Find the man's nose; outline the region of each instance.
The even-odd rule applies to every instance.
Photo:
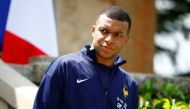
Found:
[[[109,43],[113,43],[113,38],[112,34],[108,34],[105,39],[106,42]]]

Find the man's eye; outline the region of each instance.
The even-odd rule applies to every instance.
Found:
[[[105,29],[99,29],[100,32],[104,34],[108,33],[109,32]]]
[[[115,36],[118,37],[122,37],[122,35],[118,33],[116,33]]]

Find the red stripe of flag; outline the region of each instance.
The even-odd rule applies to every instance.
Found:
[[[33,56],[46,55],[45,53],[33,45],[26,41],[20,38],[14,34],[11,33],[7,31],[5,32],[5,36],[3,48],[3,53],[2,57],[3,61],[7,62],[8,63],[27,64],[29,60],[29,58]]]

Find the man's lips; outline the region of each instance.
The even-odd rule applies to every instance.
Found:
[[[102,48],[109,50],[115,50],[113,48],[105,46],[102,46]]]

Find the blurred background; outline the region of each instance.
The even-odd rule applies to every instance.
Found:
[[[133,74],[141,73],[147,75],[155,75],[163,77],[186,77],[190,76],[190,0],[39,0],[21,0],[17,1],[9,0],[0,0],[0,57],[4,62],[22,72],[20,67],[34,65],[31,60],[32,56],[34,60],[38,57],[40,61],[49,62],[53,59],[62,55],[80,50],[85,44],[91,44],[92,39],[91,34],[91,28],[94,23],[98,13],[106,7],[112,5],[120,6],[127,10],[132,19],[132,26],[130,34],[130,39],[128,43],[121,52],[121,56],[127,60],[127,64],[123,65],[122,67]],[[27,67],[26,71],[30,79],[35,82],[30,76],[31,69],[34,70],[34,66],[31,68]],[[41,76],[38,80],[38,85],[43,75],[41,72]],[[45,59],[42,57],[49,57]],[[38,66],[42,65],[38,63]]]
[[[82,0],[57,0],[51,1],[51,0],[39,2],[36,6],[34,1],[31,3],[27,1],[23,2],[17,8],[17,3],[12,2],[12,7],[10,6],[11,0],[2,0],[2,11],[5,13],[0,15],[6,20],[1,20],[1,57],[5,57],[4,61],[10,63],[27,64],[29,56],[47,55],[51,57],[55,57],[79,50],[86,44],[90,44],[92,39],[91,34],[91,26],[96,22],[94,22],[99,11],[110,5],[117,5],[126,9],[132,17],[132,29],[130,35],[130,40],[126,47],[122,50],[121,55],[127,60],[127,64],[123,66],[127,71],[132,72],[152,73],[164,76],[169,76],[188,75],[190,72],[190,49],[189,44],[190,18],[189,9],[190,1],[188,0],[179,1],[175,0],[90,0],[86,1]],[[26,56],[22,55],[14,56],[10,59],[8,54],[14,54],[16,55],[18,43],[14,42],[14,45],[11,41],[16,40],[9,39],[6,31],[12,33],[18,37],[21,36],[24,41],[31,44],[30,46],[36,46],[40,50],[27,49],[27,46],[21,47],[19,45],[20,52],[25,52]],[[22,57],[26,57],[25,62],[18,62],[13,59],[15,58],[21,60]],[[6,3],[8,8],[3,4],[3,1],[10,1]],[[2,27],[6,28],[4,33]],[[9,50],[7,50],[7,46],[9,46]],[[2,50],[4,46],[5,50]],[[17,30],[18,28],[22,29]]]

